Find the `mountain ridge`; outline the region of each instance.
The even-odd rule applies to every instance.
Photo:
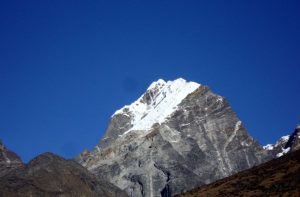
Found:
[[[288,153],[289,152],[294,151],[300,149],[300,126],[298,125],[290,135],[286,135],[281,137],[275,144],[268,144],[263,147],[266,151],[274,157],[280,157]]]
[[[31,160],[28,164],[24,164],[18,156],[13,152],[9,150],[1,143],[0,152],[0,196],[20,197],[23,196],[42,196],[49,197],[62,196],[66,197],[81,196],[97,196],[118,197],[120,196],[125,197],[128,195],[112,184],[97,178],[76,162],[72,160],[67,160],[59,156],[49,152],[41,154]]]
[[[84,195],[95,196],[99,195],[112,196],[127,195],[118,188],[126,191],[129,196],[138,197],[168,197],[202,186],[260,164],[277,157],[281,157],[300,148],[300,129],[298,125],[292,134],[281,138],[274,144],[270,144],[263,147],[249,134],[225,97],[213,93],[207,86],[179,78],[173,81],[165,81],[161,79],[150,84],[145,93],[132,103],[116,111],[112,116],[105,134],[92,152],[85,150],[75,159],[79,164],[50,153],[44,153],[31,160],[28,164],[24,164],[18,155],[6,148],[0,140],[0,179],[2,191],[1,195],[11,195],[15,196],[31,194],[48,196],[59,195],[71,196],[80,193],[80,187]],[[76,192],[67,193],[73,187]],[[51,180],[57,175],[57,180]],[[71,179],[75,181],[65,181]]]

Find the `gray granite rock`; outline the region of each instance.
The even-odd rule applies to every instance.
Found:
[[[133,127],[132,120],[134,115],[127,106],[119,113],[113,115],[104,137],[92,152],[84,152],[76,160],[97,176],[102,177],[124,190],[132,197],[156,197],[160,196],[167,197],[189,190],[199,185],[206,184],[259,164],[270,159],[268,154],[247,132],[243,125],[234,112],[225,98],[215,94],[206,86],[201,85],[183,99],[163,122],[154,123],[150,129],[140,130],[129,130]],[[150,100],[159,96],[159,87],[155,86],[143,95],[139,100],[151,105]],[[160,102],[164,102],[164,98]]]

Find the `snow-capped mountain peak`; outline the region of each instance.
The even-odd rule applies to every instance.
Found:
[[[166,82],[162,79],[160,79],[156,81],[151,83],[149,87],[148,86],[147,91],[152,89],[156,89],[155,88],[164,86],[167,82]]]
[[[268,144],[262,147],[266,150],[271,151],[279,147],[280,147],[280,148],[284,146],[284,144],[286,144],[289,139],[290,135],[284,135],[286,136],[282,136],[275,144]]]
[[[180,78],[173,81],[158,80],[151,84],[143,95],[130,105],[124,107],[116,112],[111,119],[104,136],[92,152],[80,156],[78,160],[81,164],[100,177],[105,177],[114,184],[127,191],[130,196],[140,197],[145,196],[173,196],[187,190],[200,184],[207,184],[237,172],[251,167],[267,160],[267,156],[258,143],[248,134],[241,121],[236,115],[225,98],[212,92],[209,88]]]
[[[161,123],[171,114],[177,109],[178,104],[180,104],[183,99],[187,97],[187,95],[195,91],[201,85],[194,82],[188,82],[181,78],[171,81],[164,82],[166,81],[160,79],[154,82],[148,87],[146,92],[137,100],[131,104],[125,106],[114,113],[113,116],[118,115],[122,115],[127,116],[131,118],[131,123],[132,127],[123,134],[125,134],[133,130],[149,130],[153,124],[157,123]]]
[[[290,136],[291,135],[287,135],[283,136],[277,141],[275,145],[276,147],[283,143],[285,143],[289,140]]]
[[[263,147],[266,151],[271,152],[274,156],[279,157],[280,157],[288,153],[288,152],[300,149],[300,128],[298,124],[295,129],[293,133],[291,135],[287,135],[283,136],[274,144],[269,144]]]

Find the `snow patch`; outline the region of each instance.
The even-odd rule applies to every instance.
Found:
[[[280,138],[284,141],[288,141],[288,140],[290,136],[291,135],[285,135],[287,136],[283,136]]]
[[[276,143],[274,146],[274,147],[278,147],[280,145],[288,141],[290,136],[291,135],[285,135],[287,136],[282,136]]]
[[[130,119],[130,116],[128,114],[124,113],[123,114],[123,115],[129,117]]]
[[[274,149],[274,145],[272,144],[268,144],[264,146],[263,145],[263,149],[268,150],[273,150]]]
[[[188,82],[181,78],[172,81],[165,82],[164,80],[160,79],[149,86],[145,94],[144,94],[136,101],[129,105],[124,106],[123,108],[116,111],[113,115],[121,114],[125,115],[130,115],[131,119],[132,128],[124,133],[125,134],[133,130],[149,130],[156,123],[161,123],[165,121],[167,117],[173,113],[178,107],[182,100],[187,97],[187,95],[195,91],[201,85],[194,82]],[[146,103],[144,97],[147,93],[148,99]]]
[[[248,146],[246,147],[250,146],[246,141],[242,141],[241,144],[243,146]]]
[[[235,127],[234,132],[238,131],[239,130],[242,123],[243,122],[239,121],[235,124]]]
[[[280,157],[284,155],[290,151],[290,147],[289,147],[285,149],[283,148],[282,147],[282,152],[278,153],[276,156],[276,157]]]
[[[223,99],[220,95],[217,99],[217,102],[221,102],[222,104],[223,100]]]

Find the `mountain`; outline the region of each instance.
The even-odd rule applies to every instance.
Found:
[[[214,93],[206,86],[193,82],[188,82],[181,78],[176,80],[166,82],[161,79],[152,83],[143,95],[133,103],[116,111],[112,116],[104,136],[92,152],[84,151],[76,160],[98,177],[104,178],[125,191],[131,196],[138,197],[143,196],[147,197],[160,196],[167,197],[187,191],[201,185],[207,184],[249,168],[271,159],[270,155],[250,136],[225,98]]]
[[[215,182],[211,184],[200,187],[181,195],[176,196],[179,197],[196,197],[200,196],[204,197],[209,196],[220,197],[251,196],[299,196],[300,192],[300,150],[296,150],[295,152],[292,152],[281,157],[255,167],[245,171],[238,173],[234,175]]]
[[[6,148],[2,142],[1,140],[0,143],[0,177],[4,176],[5,175],[11,171],[15,170],[17,168],[23,167],[24,165],[21,159],[18,155],[11,151]]]
[[[51,153],[45,153],[35,158],[25,165],[16,154],[10,151],[1,143],[0,156],[0,167],[1,171],[0,178],[0,196],[18,197],[29,196],[36,197],[40,196],[51,197],[62,196],[62,197],[85,196],[94,197],[92,196],[119,197],[124,197],[128,195],[115,186],[109,183],[97,178],[76,162],[71,160],[67,160]]]
[[[263,147],[268,153],[272,155],[272,157],[280,157],[289,152],[294,151],[300,149],[300,126],[297,126],[294,131],[294,132],[291,133],[291,135],[287,135],[282,137],[274,144],[269,144]]]

